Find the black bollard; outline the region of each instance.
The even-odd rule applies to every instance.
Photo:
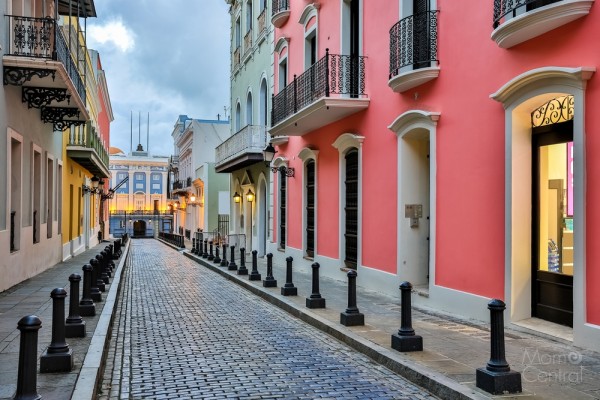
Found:
[[[96,265],[92,264],[95,270],[97,270],[96,274],[97,278],[96,285],[101,292],[105,292],[106,288],[104,280],[102,277],[103,261],[103,257],[100,253],[95,256],[96,261]]]
[[[209,241],[209,247],[210,249],[209,254],[207,258],[210,261],[214,260],[213,245],[213,240]]]
[[[37,360],[38,332],[42,325],[41,319],[34,315],[29,315],[20,319],[17,326],[20,332],[20,345],[18,371],[17,388],[14,400],[37,400],[42,398],[37,392],[37,370],[36,372]]]
[[[297,289],[294,285],[292,281],[292,265],[293,259],[290,255],[286,259],[286,282],[281,289],[281,295],[288,296],[297,295]]]
[[[263,287],[277,287],[277,281],[274,279],[273,274],[273,269],[272,262],[273,254],[271,253],[266,254],[267,260],[267,275],[265,279],[263,281]]]
[[[206,259],[207,258],[209,254],[208,253],[208,239],[205,239],[204,242],[204,251],[202,255],[202,257]]]
[[[326,308],[326,302],[325,298],[323,298],[319,292],[319,271],[320,265],[317,261],[311,265],[312,271],[312,292],[310,296],[306,298],[306,308]]]
[[[488,308],[490,312],[491,353],[491,357],[485,368],[478,368],[476,371],[476,386],[481,389],[495,395],[510,393],[518,393],[522,392],[521,374],[516,371],[511,371],[505,357],[505,345],[504,330],[503,313],[506,307],[504,302],[498,299],[493,299],[488,304]]]
[[[94,316],[96,315],[94,302],[91,296],[91,279],[93,267],[89,264],[85,264],[82,268],[83,272],[83,284],[82,295],[81,300],[79,304],[79,312],[81,316]]]
[[[216,243],[215,248],[215,256],[213,260],[213,261],[215,264],[219,264],[221,263],[220,252],[218,243]]]
[[[340,313],[340,323],[346,326],[351,326],[364,325],[364,314],[360,313],[357,306],[356,295],[356,283],[357,271],[351,270],[347,273],[348,279],[348,307],[345,312]]]
[[[412,327],[411,302],[412,283],[405,281],[400,284],[401,298],[401,326],[397,334],[393,334],[391,340],[391,346],[392,348],[401,352],[422,351],[423,349],[423,341],[421,336],[417,335]]]
[[[196,246],[196,240],[194,236],[192,239],[192,246],[191,253],[194,254],[195,254]]]
[[[252,268],[251,272],[249,276],[249,280],[253,281],[262,279],[261,275],[258,271],[257,266],[257,250],[253,250],[252,253]]]
[[[237,272],[238,275],[248,275],[248,270],[245,265],[245,259],[246,255],[245,252],[245,248],[241,247],[243,248],[240,248],[240,266]]]
[[[227,248],[227,244],[223,243],[222,248],[222,254],[223,256],[220,265],[222,267],[227,267],[228,265],[228,263],[226,257]]]
[[[101,252],[102,257],[101,264],[101,279],[103,280],[104,284],[109,284],[110,282],[108,274],[108,258],[109,256],[106,250]]]
[[[114,246],[112,243],[108,245],[109,250],[110,254],[110,258],[113,259],[114,257]]]
[[[65,340],[65,299],[67,295],[66,291],[62,288],[56,288],[50,293],[53,300],[52,325],[52,337],[51,342],[47,349],[42,355],[40,359],[40,373],[53,372],[70,372],[73,367],[73,353],[69,346]]]
[[[92,272],[91,287],[90,295],[91,299],[95,302],[102,302],[102,295],[99,287],[98,286],[98,260],[94,258],[90,260],[90,264],[92,268]]]
[[[238,269],[236,264],[235,261],[235,245],[231,245],[230,248],[230,260],[228,266],[228,270],[230,270],[234,271]]]
[[[65,335],[67,338],[76,337],[85,337],[86,333],[85,327],[85,323],[79,314],[79,303],[78,299],[79,295],[79,283],[81,280],[81,276],[77,274],[73,274],[69,275],[70,287],[69,314],[65,323]]]

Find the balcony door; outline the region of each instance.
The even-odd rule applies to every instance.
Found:
[[[430,58],[430,31],[429,27],[430,23],[430,13],[431,9],[429,0],[413,0],[413,69],[425,68],[431,66]]]
[[[342,23],[342,29],[343,31],[341,49],[342,47],[342,55],[347,56],[347,60],[343,60],[341,67],[343,68],[342,72],[348,74],[348,78],[346,81],[349,86],[346,91],[353,98],[357,97],[360,90],[359,79],[360,72],[359,69],[360,43],[361,36],[360,27],[360,0],[345,0],[343,4]]]

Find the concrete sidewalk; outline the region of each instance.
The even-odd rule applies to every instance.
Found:
[[[423,337],[424,352],[401,353],[391,348],[391,335],[397,332],[400,326],[400,297],[391,297],[357,287],[357,307],[365,316],[365,326],[347,327],[340,324],[340,315],[348,306],[347,282],[321,277],[320,282],[320,293],[326,300],[326,309],[308,309],[305,302],[312,290],[312,275],[294,270],[293,281],[298,290],[298,296],[281,296],[281,288],[285,283],[285,266],[273,264],[273,274],[278,284],[278,288],[264,288],[261,281],[250,281],[247,276],[240,276],[207,260],[192,254],[190,246],[182,252],[204,266],[245,287],[257,295],[339,339],[443,399],[460,398],[527,397],[534,399],[600,399],[600,354],[574,347],[566,343],[509,328],[505,328],[506,344],[506,357],[512,369],[522,373],[523,394],[513,396],[493,396],[475,387],[475,372],[477,368],[484,367],[490,358],[490,337],[488,325],[479,322],[467,321],[432,311],[413,309],[412,318],[414,331]],[[266,259],[258,259],[258,268],[263,280],[266,276]],[[251,270],[251,256],[246,256],[246,267]],[[360,275],[356,280],[360,286]]]
[[[83,318],[86,324],[86,337],[65,339],[73,351],[74,369],[68,373],[39,373],[39,358],[51,342],[52,324],[52,300],[49,295],[54,288],[64,288],[69,294],[65,301],[65,316],[68,316],[70,297],[70,283],[68,279],[71,274],[76,273],[83,277],[82,267],[103,250],[110,242],[101,242],[96,246],[66,261],[62,262],[35,276],[14,286],[0,294],[0,399],[12,399],[15,394],[17,382],[20,336],[17,324],[20,319],[27,315],[37,315],[42,321],[42,328],[38,331],[37,366],[37,392],[44,400],[78,398],[72,395],[77,385],[88,387],[93,391],[95,383],[91,383],[81,382],[84,375],[88,382],[91,376],[98,372],[83,367],[87,361],[88,354],[99,346],[100,360],[105,342],[94,344],[99,339],[103,340],[109,328],[114,302],[109,301],[110,297],[115,297],[118,289],[118,279],[122,270],[129,244],[122,248],[123,254],[120,259],[114,261],[117,269],[112,272],[111,284],[106,285],[106,292],[102,293],[103,302],[96,303],[96,316]],[[80,300],[83,283],[83,279],[80,283],[78,300]]]

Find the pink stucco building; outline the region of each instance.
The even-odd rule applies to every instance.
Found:
[[[357,268],[359,285],[396,295],[400,282],[408,280],[416,287],[415,303],[483,321],[488,318],[487,302],[494,297],[507,302],[506,321],[572,339],[574,344],[600,350],[600,299],[593,290],[600,285],[600,216],[599,158],[593,155],[600,151],[600,115],[594,111],[600,100],[600,85],[594,71],[600,60],[595,41],[600,35],[600,14],[593,0],[483,0],[474,7],[452,0],[412,0],[384,1],[345,0],[320,2],[273,0],[272,21],[275,26],[274,61],[274,92],[270,133],[277,151],[272,165],[282,169],[273,178],[270,247],[277,258],[294,257],[295,268],[309,269],[311,262],[320,262],[322,274],[345,280],[345,268]]]

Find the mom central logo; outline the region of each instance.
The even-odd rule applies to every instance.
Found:
[[[551,354],[540,352],[540,349],[525,349],[522,360],[524,367],[522,374],[523,378],[526,382],[546,382],[569,383],[579,383],[583,381],[583,366],[580,365],[582,361],[583,357],[581,353],[573,351],[567,353]]]

